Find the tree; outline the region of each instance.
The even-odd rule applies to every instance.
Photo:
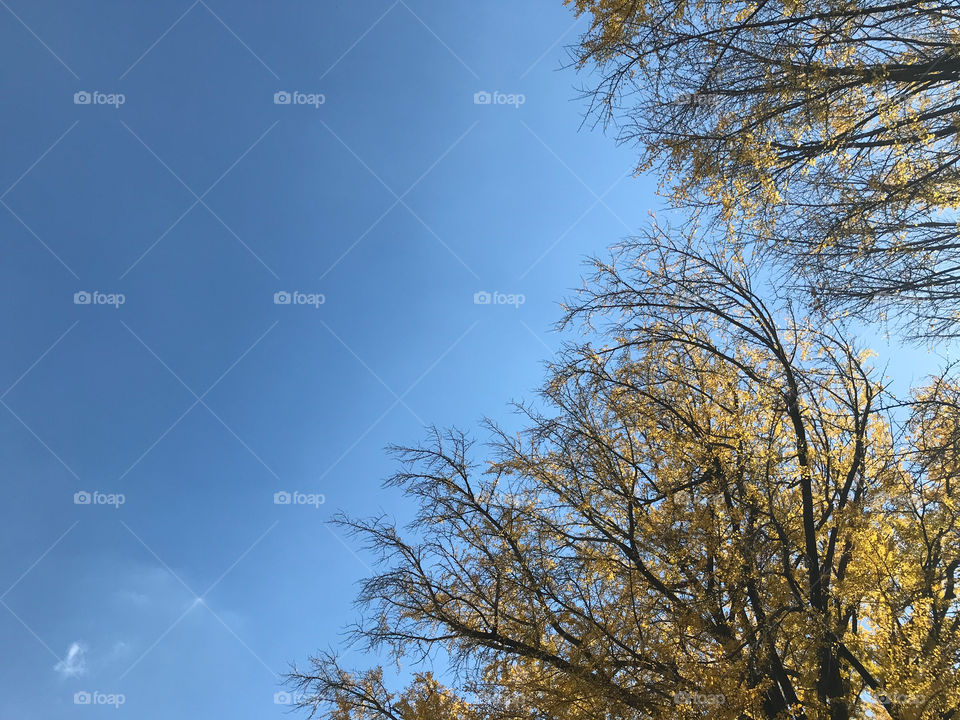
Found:
[[[708,211],[712,220],[735,227],[741,237],[764,245],[814,289],[817,306],[827,311],[850,310],[871,318],[887,313],[902,322],[911,337],[936,337],[960,333],[960,250],[956,212],[960,198],[960,53],[960,9],[955,2],[912,0],[696,0],[564,0],[593,21],[574,52],[579,65],[598,72],[590,90],[596,117],[621,124],[622,140],[638,142],[642,149],[641,167],[659,165],[665,190],[676,204]]]
[[[338,519],[378,554],[379,570],[364,582],[358,600],[364,613],[352,636],[358,647],[420,662],[439,655],[452,665],[453,690],[422,674],[401,694],[387,690],[380,668],[348,673],[330,654],[291,674],[303,707],[339,720],[424,720],[443,716],[471,720],[561,720],[663,718],[947,719],[960,717],[960,605],[955,590],[960,553],[955,459],[938,442],[957,422],[957,388],[942,378],[919,392],[918,412],[899,425],[888,410],[896,403],[869,367],[869,355],[846,339],[843,325],[806,322],[753,275],[754,258],[739,252],[724,253],[655,227],[642,239],[626,242],[571,305],[564,324],[585,322],[603,341],[568,347],[550,368],[541,403],[521,407],[529,429],[515,437],[491,425],[492,441],[484,458],[461,431],[434,431],[427,445],[398,450],[402,465],[387,486],[402,489],[419,510],[405,530],[386,517]]]

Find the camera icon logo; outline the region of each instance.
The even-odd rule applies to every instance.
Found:
[[[84,91],[79,91],[74,93],[73,98],[74,104],[79,105],[87,105],[91,104],[92,98],[91,93]]]
[[[475,305],[486,305],[491,304],[492,297],[490,292],[485,291],[479,291],[474,293],[473,299]]]
[[[86,491],[79,491],[74,494],[73,498],[74,500],[74,504],[79,505],[87,505],[91,504],[92,498],[91,494]]]
[[[474,94],[474,104],[479,105],[487,105],[491,104],[492,100],[492,94],[486,91],[479,91]]]
[[[279,505],[287,505],[291,504],[292,498],[291,494],[286,491],[279,491],[273,494],[274,504]]]
[[[285,91],[279,91],[274,93],[274,104],[281,105],[287,105],[291,104],[292,97],[290,92]]]
[[[292,694],[286,691],[279,691],[273,694],[274,704],[281,705],[289,705],[293,704],[294,700]]]
[[[274,293],[274,304],[281,305],[287,305],[291,304],[292,297],[290,293],[285,291],[279,291]]]
[[[81,691],[74,693],[73,701],[75,705],[87,705],[91,704],[91,694],[86,691]]]
[[[79,291],[74,293],[73,298],[74,304],[79,305],[87,305],[91,303],[92,297],[90,292],[84,291]]]

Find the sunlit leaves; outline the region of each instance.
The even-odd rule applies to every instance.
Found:
[[[807,276],[796,283],[814,285],[819,310],[851,309],[873,317],[885,308],[904,321],[908,335],[931,337],[957,333],[956,313],[960,307],[960,252],[956,241],[960,190],[960,52],[960,13],[954,5],[924,2],[880,3],[851,0],[754,2],[746,0],[643,0],[567,0],[592,21],[575,52],[580,64],[599,71],[593,107],[602,121],[618,123],[623,138],[638,142],[642,150],[641,167],[659,166],[663,190],[675,205],[709,210],[722,229],[736,232],[740,241],[755,241]]]
[[[313,709],[336,707],[342,720],[460,717],[476,720],[544,720],[716,718],[945,718],[958,709],[960,638],[955,585],[960,553],[951,430],[957,423],[957,388],[943,379],[918,392],[908,427],[895,425],[885,408],[895,403],[869,367],[871,354],[849,342],[841,325],[808,322],[754,283],[752,258],[744,251],[711,250],[697,240],[654,227],[645,239],[626,243],[609,262],[599,262],[586,292],[569,303],[568,322],[591,321],[608,342],[569,348],[551,367],[541,406],[524,408],[528,430],[517,437],[492,428],[492,443],[483,453],[458,432],[435,432],[427,445],[401,451],[402,470],[391,480],[421,508],[412,526],[401,531],[384,518],[341,521],[378,551],[384,562],[359,595],[368,619],[354,637],[362,647],[392,651],[400,661],[439,656],[453,662],[455,694],[423,675],[401,695],[385,691],[380,672],[346,676],[329,657],[298,677]]]

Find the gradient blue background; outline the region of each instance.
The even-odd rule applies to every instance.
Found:
[[[350,604],[368,560],[323,523],[334,512],[407,514],[396,494],[379,489],[394,467],[383,446],[422,440],[426,423],[472,428],[483,415],[507,419],[507,401],[529,397],[560,338],[548,330],[560,314],[556,303],[581,283],[582,260],[642,226],[649,211],[660,206],[652,179],[630,177],[634,154],[581,124],[584,107],[564,49],[583,28],[558,2],[306,2],[158,2],[3,0],[0,4],[4,153],[0,170],[0,235],[3,351],[0,358],[0,452],[5,501],[0,505],[0,646],[5,648],[0,687],[0,717],[38,718],[124,714],[144,719],[176,717],[280,718],[278,675],[316,649],[338,645],[340,629],[357,616]],[[72,694],[82,690],[125,694],[124,707],[75,707]],[[76,490],[124,493],[120,509],[74,505]],[[274,505],[276,490],[324,493],[320,509]],[[274,305],[279,290],[324,293],[321,308]],[[73,304],[78,290],[124,293],[122,308]],[[475,105],[472,96],[482,90],[525,94],[522,107]],[[324,93],[322,107],[274,105],[278,90]],[[520,307],[474,305],[475,291],[523,293]],[[74,105],[79,90],[125,94],[120,107]],[[896,351],[883,358],[919,377],[923,355]],[[78,675],[54,669],[75,643],[84,648]]]

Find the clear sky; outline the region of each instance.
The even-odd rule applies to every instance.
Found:
[[[506,418],[506,402],[530,396],[559,337],[550,332],[561,299],[579,284],[583,259],[640,227],[659,202],[651,179],[630,177],[634,154],[581,123],[584,104],[564,50],[582,28],[557,0],[531,2],[422,0],[346,2],[211,0],[157,2],[0,0],[0,91],[3,95],[0,230],[3,351],[0,355],[0,452],[5,500],[0,506],[0,644],[5,650],[0,685],[0,718],[38,719],[86,716],[280,718],[278,675],[316,649],[338,645],[340,628],[356,617],[351,601],[369,560],[324,524],[333,512],[405,514],[395,495],[379,488],[394,466],[382,447],[421,440],[427,423],[474,428],[481,417]],[[275,504],[277,492],[297,493],[290,504]]]
[[[641,225],[654,200],[651,181],[630,178],[633,155],[602,134],[582,129],[576,74],[559,70],[578,27],[558,1],[259,2],[214,0],[157,2],[5,0],[0,4],[4,151],[0,173],[2,331],[0,432],[5,502],[0,505],[0,645],[5,649],[0,684],[0,717],[40,719],[120,713],[146,720],[174,717],[282,718],[277,674],[315,650],[338,644],[365,563],[323,524],[336,509],[360,514],[404,512],[379,483],[394,469],[384,445],[419,441],[425,424],[474,426],[482,416],[507,417],[506,402],[529,396],[559,338],[550,331],[560,299],[579,284],[583,259]],[[274,504],[279,491],[324,495],[322,506]],[[274,304],[274,293],[295,291],[304,304]],[[91,707],[74,705],[74,693],[91,693]],[[75,492],[96,493],[89,504],[74,504]],[[492,292],[490,304],[474,304],[474,294]],[[290,104],[274,103],[277,92],[290,92]]]

